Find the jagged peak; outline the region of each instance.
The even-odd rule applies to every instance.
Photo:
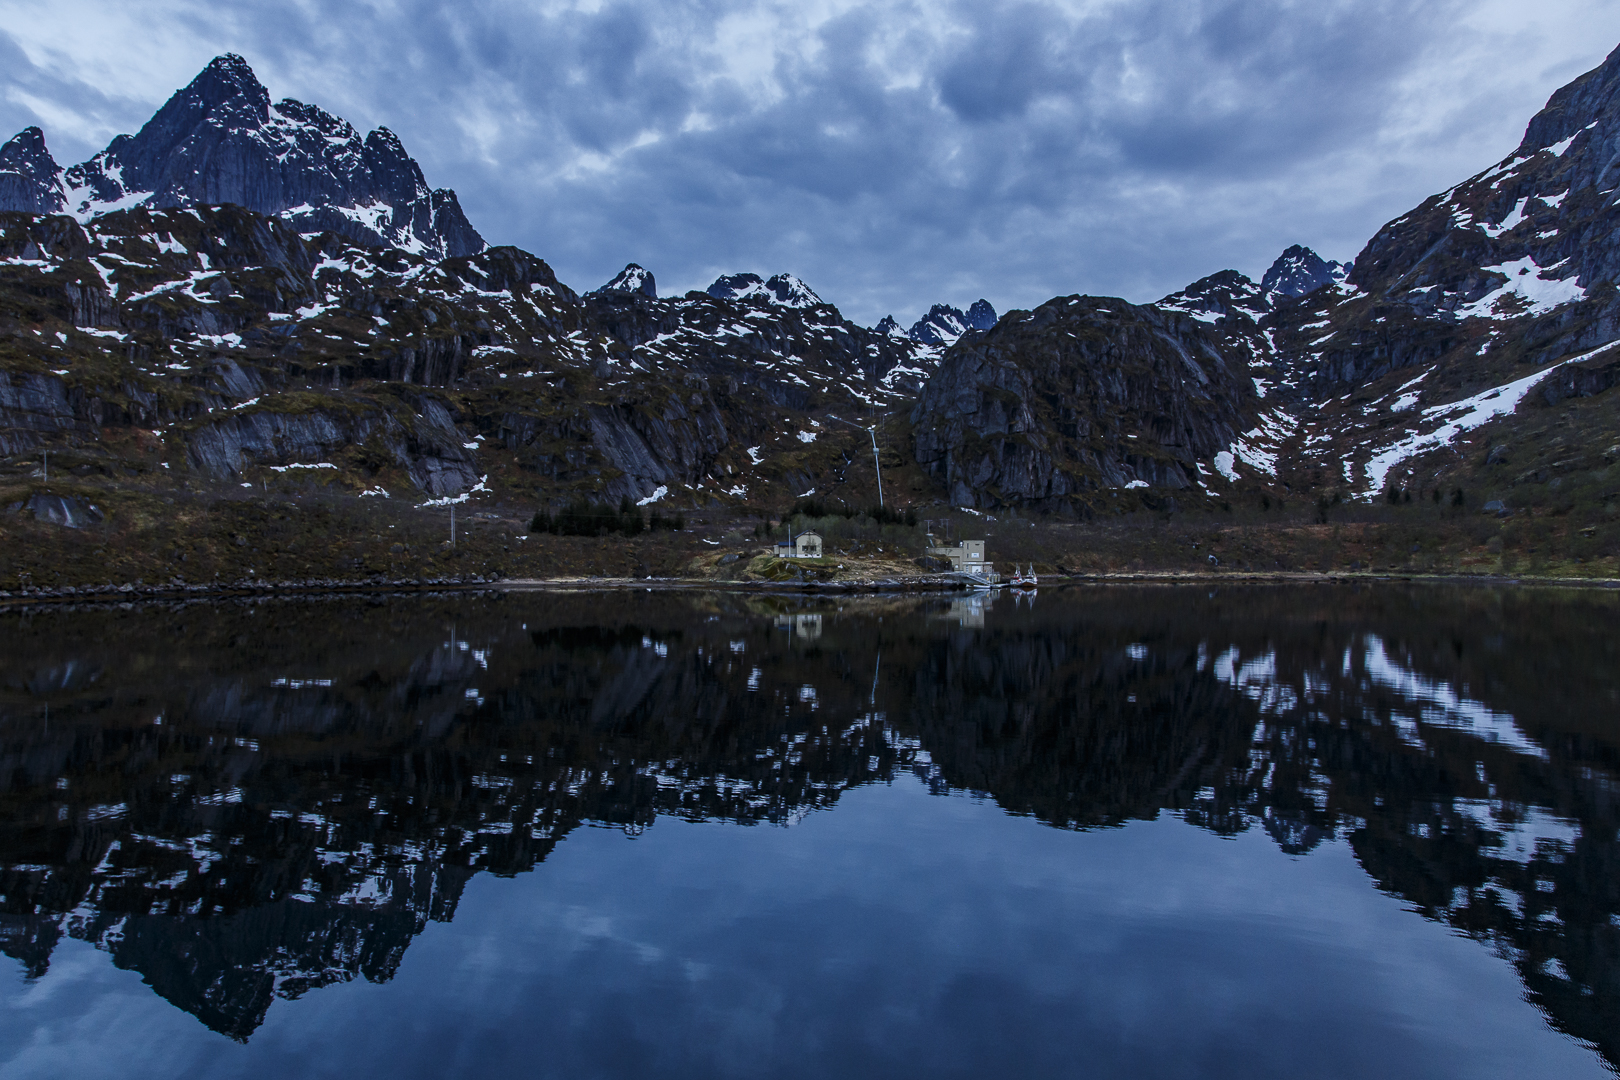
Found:
[[[45,142],[42,130],[34,125],[24,129],[0,146],[0,170],[25,173],[37,177],[47,173],[53,176],[60,171]]]
[[[819,305],[825,302],[809,286],[795,275],[783,273],[775,275],[766,282],[765,286],[771,293],[778,304],[793,307],[806,307]]]
[[[376,147],[380,150],[403,157],[408,157],[402,142],[396,133],[386,126],[379,126],[367,134],[365,141],[368,147]]]
[[[595,292],[620,291],[639,293],[653,299],[657,298],[656,282],[653,274],[638,264],[631,262],[612,279]]]
[[[4,144],[8,149],[13,146],[47,152],[43,130],[37,126],[28,126],[21,130]]]
[[[886,316],[875,325],[874,332],[896,338],[908,339],[908,334],[891,314]]]
[[[215,58],[175,97],[183,101],[198,101],[207,106],[217,106],[240,102],[250,105],[262,116],[267,114],[270,104],[269,92],[259,80],[246,59],[236,53],[226,53]]]
[[[744,301],[757,300],[779,306],[799,308],[821,305],[825,302],[807,284],[794,275],[786,273],[777,274],[766,280],[753,273],[746,272],[718,277],[705,291],[716,298]]]
[[[1542,109],[1528,123],[1524,137],[1514,156],[1519,159],[1578,137],[1582,131],[1599,123],[1620,95],[1620,47],[1615,47],[1602,64],[1555,91]]]
[[[1286,249],[1265,273],[1260,284],[1260,290],[1269,297],[1274,296],[1289,298],[1304,296],[1324,286],[1344,280],[1349,270],[1348,264],[1325,260],[1311,249],[1302,245],[1295,244]]]
[[[1000,317],[987,299],[980,298],[969,307],[965,316],[965,321],[969,328],[985,330],[992,329]]]

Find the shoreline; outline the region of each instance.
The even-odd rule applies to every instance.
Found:
[[[0,593],[0,609],[39,604],[100,603],[189,600],[202,601],[246,598],[463,592],[718,591],[818,596],[885,595],[916,593],[963,594],[981,592],[1013,592],[1006,585],[984,590],[956,580],[930,577],[814,582],[749,581],[690,577],[641,579],[618,577],[491,578],[476,576],[465,578],[373,580],[324,579],[184,585],[180,584],[42,588]],[[1492,587],[1550,587],[1607,590],[1620,589],[1620,579],[1351,571],[1339,572],[1135,571],[1112,573],[1050,575],[1039,586],[1053,588],[1092,585],[1349,585],[1382,584],[1468,585]]]

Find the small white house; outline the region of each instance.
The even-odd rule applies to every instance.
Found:
[[[816,532],[808,531],[799,534],[786,543],[776,544],[775,555],[781,558],[821,558],[823,554],[822,537]]]

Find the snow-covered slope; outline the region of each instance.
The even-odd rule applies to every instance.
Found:
[[[349,123],[317,107],[288,99],[275,104],[243,58],[230,54],[215,59],[186,87],[175,94],[136,135],[120,135],[92,159],[61,171],[51,158],[37,129],[28,129],[9,142],[0,161],[0,210],[71,214],[82,222],[128,207],[180,208],[231,203],[286,220],[302,233],[333,231],[365,244],[439,257],[471,255],[488,246],[467,221],[452,190],[429,188],[420,169],[393,132],[381,127],[363,137]]]
[[[807,308],[821,305],[825,303],[808,285],[794,275],[785,273],[775,275],[766,281],[756,274],[746,273],[721,276],[706,289],[707,294],[716,298],[733,300],[752,305],[759,304],[793,308]]]

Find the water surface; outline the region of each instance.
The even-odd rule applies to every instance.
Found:
[[[817,601],[720,594],[502,594],[12,611],[0,614],[0,952],[0,1074],[6,1077],[537,1076],[1505,1077],[1609,1075],[1620,1056],[1620,675],[1616,595],[1558,590],[1259,588],[1045,589],[1036,599]]]

